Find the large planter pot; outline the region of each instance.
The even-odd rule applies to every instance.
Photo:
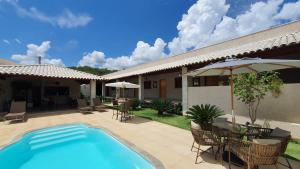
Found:
[[[201,129],[201,126],[198,124],[192,121],[191,122],[191,128],[196,129]]]
[[[211,131],[212,129],[212,123],[203,123],[201,124],[200,125],[203,130]]]

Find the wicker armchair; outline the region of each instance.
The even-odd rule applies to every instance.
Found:
[[[213,154],[215,155],[215,159],[216,158],[218,153],[221,157],[222,153],[219,152],[222,151],[221,146],[222,148],[222,143],[220,137],[217,136],[212,133],[212,131],[202,130],[204,129],[198,128],[193,128],[192,126],[191,130],[194,140],[193,145],[192,143],[191,151],[195,148],[197,149],[197,153],[195,161],[195,164],[197,164],[198,157],[204,153],[211,149]],[[206,151],[200,149],[201,144],[203,146],[211,146],[209,149],[205,150]],[[216,153],[214,151],[213,146],[219,147]],[[199,145],[195,147],[195,143]],[[200,152],[201,150],[201,154]]]
[[[119,111],[120,111],[121,115],[121,121],[120,119],[121,123],[123,121],[125,122],[133,116],[129,113],[130,106],[130,102],[126,101],[127,102],[121,103]]]
[[[256,126],[252,126],[246,125],[247,131],[246,133],[247,137],[248,140],[252,140],[258,138],[268,138],[272,132],[273,130],[274,129],[260,127]]]
[[[119,111],[120,107],[118,101],[119,100],[112,100],[113,109],[112,120],[115,115],[117,120],[118,118],[118,116],[121,115]]]
[[[255,143],[253,142],[237,140],[238,139],[229,139],[229,151],[235,154],[242,160],[246,163],[247,163],[247,168],[250,169],[260,165],[275,165],[277,169],[277,162],[278,158],[280,155],[281,148],[281,144],[282,143],[278,142],[274,144],[267,144],[269,145]],[[229,157],[229,168],[231,168],[230,166],[231,162]]]
[[[281,136],[283,137],[275,136],[269,136],[269,138],[278,139],[281,141],[280,153],[280,157],[281,155],[286,161],[287,165],[280,162],[277,162],[280,164],[288,168],[292,169],[292,167],[286,155],[285,156],[285,152],[289,143],[289,142],[291,139],[291,135],[286,135],[288,136]]]

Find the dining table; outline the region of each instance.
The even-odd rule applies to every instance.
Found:
[[[213,133],[219,137],[221,137],[223,142],[223,157],[222,157],[224,161],[229,162],[229,161],[233,164],[239,167],[241,167],[245,164],[244,163],[239,157],[227,150],[225,150],[227,145],[228,146],[230,145],[229,141],[231,137],[234,137],[239,139],[243,139],[243,138],[247,133],[247,131],[244,125],[238,124],[236,123],[234,124],[230,122],[216,122],[212,123],[212,129]],[[230,161],[229,159],[230,157]]]

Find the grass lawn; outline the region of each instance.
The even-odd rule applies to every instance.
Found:
[[[177,127],[188,130],[190,130],[190,119],[188,119],[184,116],[174,115],[165,115],[159,116],[157,115],[157,111],[149,108],[144,108],[146,109],[138,110],[133,112],[135,116],[137,116],[145,118],[163,123]]]
[[[150,108],[146,108],[144,109],[138,110],[133,112],[135,115],[141,117],[156,121],[170,125],[184,129],[189,130],[190,130],[190,119],[188,119],[184,116],[174,115],[167,115],[159,116],[157,115],[157,111]],[[287,150],[285,154],[290,158],[296,160],[300,161],[300,140],[294,140],[289,143]]]
[[[300,159],[300,140],[293,140],[291,141],[290,141],[287,149],[285,153],[289,158],[294,159],[299,161]]]

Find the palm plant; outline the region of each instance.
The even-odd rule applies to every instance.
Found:
[[[158,115],[163,115],[164,112],[168,112],[173,111],[173,105],[171,101],[169,100],[161,99],[156,99],[158,100],[154,100],[152,103],[152,108],[158,111]]]
[[[217,117],[223,115],[223,110],[222,110],[218,107],[216,105],[204,104],[199,105],[195,105],[191,107],[187,113],[192,120],[194,122],[198,124],[204,129],[205,129],[209,128],[213,120]]]

